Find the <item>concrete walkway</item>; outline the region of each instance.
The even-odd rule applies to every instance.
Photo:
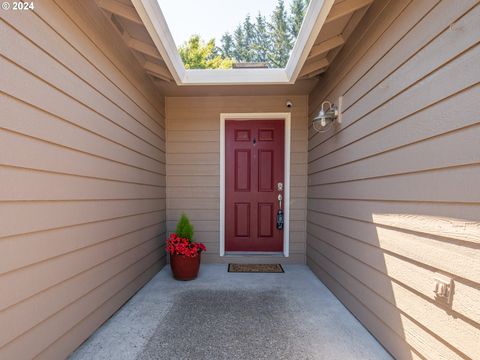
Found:
[[[308,359],[348,360],[353,359],[392,359],[379,344],[314,275],[305,265],[284,265],[285,274],[237,274],[228,273],[225,265],[202,265],[199,279],[189,282],[180,282],[173,280],[168,265],[158,274],[71,356],[73,360],[124,359]]]

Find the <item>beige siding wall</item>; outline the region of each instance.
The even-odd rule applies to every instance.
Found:
[[[0,343],[0,359],[63,359],[70,353],[164,265],[165,196],[164,107],[162,99],[126,49],[120,46],[119,38],[93,1],[43,1],[35,2],[35,12],[2,12],[0,23]]]
[[[315,134],[310,128],[308,166],[307,264],[397,359],[479,359],[480,353],[480,159],[480,45],[480,7],[477,1],[417,1],[376,1],[319,86],[309,97],[309,112],[314,115],[323,99],[335,100],[344,94],[343,125],[326,135]],[[433,297],[435,272],[454,278],[455,290],[452,304],[446,307]]]
[[[282,96],[245,97],[168,97],[166,101],[167,137],[167,230],[172,233],[182,211],[190,215],[196,230],[197,240],[206,243],[208,250],[204,255],[205,261],[216,262],[232,261],[232,258],[219,257],[219,182],[220,176],[219,141],[220,113],[241,113],[284,112],[288,110],[285,104],[289,97],[295,104],[291,110],[292,116],[291,167],[291,208],[290,231],[290,257],[285,259],[262,259],[262,261],[288,262],[305,263],[305,226],[306,184],[307,134],[307,98],[303,96],[286,97]],[[247,257],[236,259],[236,261],[252,261]]]

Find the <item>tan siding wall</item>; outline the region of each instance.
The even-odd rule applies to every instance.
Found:
[[[376,1],[319,86],[309,97],[309,113],[314,115],[323,99],[335,100],[344,94],[343,125],[326,135],[315,134],[310,128],[308,164],[307,264],[397,359],[479,359],[480,349],[480,199],[478,188],[480,181],[480,65],[480,7],[477,1],[393,1]],[[436,271],[455,280],[455,292],[452,306],[441,305],[434,297],[434,278]]]
[[[118,36],[93,1],[43,1],[35,3],[35,12],[2,12],[0,23],[0,109],[0,359],[62,359],[68,355],[160,269],[165,262],[163,246],[165,230],[165,158],[164,103],[163,99],[126,49],[122,47]]]
[[[177,220],[182,212],[186,212],[191,218],[195,227],[197,240],[206,243],[208,250],[204,255],[205,261],[216,262],[231,261],[231,259],[219,257],[219,176],[220,172],[219,146],[220,113],[287,112],[285,103],[288,98],[281,96],[261,96],[257,97],[198,97],[186,98],[168,97],[166,101],[167,127],[167,230],[173,233]],[[281,261],[288,262],[304,263],[305,257],[306,158],[307,152],[307,98],[303,96],[288,97],[295,103],[292,109],[291,177],[290,257]],[[251,261],[251,259],[245,258],[236,261]],[[279,262],[279,258],[275,258],[269,261]]]

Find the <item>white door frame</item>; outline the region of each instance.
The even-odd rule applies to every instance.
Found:
[[[284,207],[283,252],[285,257],[289,257],[289,224],[290,202],[290,160],[291,138],[291,113],[287,112],[283,113],[221,113],[220,116],[220,230],[220,256],[225,256],[225,120],[276,120],[280,119],[284,120],[285,125],[284,162]]]

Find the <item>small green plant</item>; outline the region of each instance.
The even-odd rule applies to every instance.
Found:
[[[176,229],[176,235],[180,238],[184,238],[190,240],[188,241],[192,241],[193,239],[194,228],[186,214],[183,213],[180,218],[177,224]]]

